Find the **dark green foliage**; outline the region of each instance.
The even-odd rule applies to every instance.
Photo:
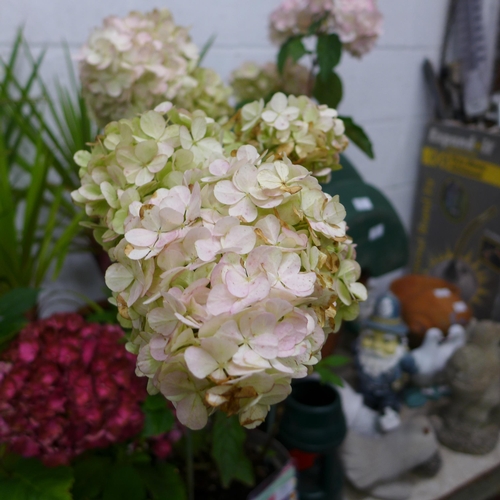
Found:
[[[75,248],[75,239],[80,230],[79,224],[84,215],[73,205],[65,188],[75,188],[78,177],[72,158],[74,152],[85,145],[93,128],[86,114],[84,103],[81,99],[72,100],[68,91],[58,86],[58,105],[49,95],[39,73],[44,56],[44,52],[34,59],[20,31],[14,42],[10,56],[6,60],[0,59],[0,72],[3,76],[0,82],[0,235],[0,296],[11,289],[21,287],[38,288],[50,270],[57,274],[61,267],[68,251]],[[48,106],[49,112],[57,126],[57,131],[51,130],[43,117],[43,106]],[[29,65],[28,76],[21,81],[16,75],[17,68],[21,63]],[[55,170],[58,174],[59,180],[53,174]],[[75,75],[72,82],[76,85]]]
[[[117,447],[118,452],[113,454],[114,449],[103,450],[103,456],[93,453],[79,459],[73,465],[75,480],[72,492],[74,500],[176,500],[186,500],[186,495],[183,480],[175,466],[171,464],[154,460],[149,454],[142,452],[127,453],[122,447]]]
[[[149,498],[157,500],[186,500],[186,494],[183,479],[173,465],[159,461],[154,467],[137,466],[138,473],[149,494]]]
[[[342,54],[342,43],[337,34],[327,34],[322,32],[322,24],[325,18],[321,18],[312,23],[308,31],[308,36],[316,36],[316,47],[314,51],[307,50],[303,42],[304,36],[294,36],[285,41],[279,51],[277,58],[277,67],[280,74],[282,74],[288,57],[297,63],[305,54],[310,54],[312,59],[311,76],[314,80],[312,87],[312,96],[321,104],[325,104],[332,108],[337,108],[343,97],[343,86],[340,77],[334,70],[340,62]],[[369,157],[373,159],[374,155],[372,145],[364,130],[349,117],[341,117],[345,124],[347,137]]]
[[[197,66],[201,66],[202,63],[207,54],[211,48],[214,42],[215,42],[216,36],[215,34],[214,34],[210,36],[201,49],[198,61]]]
[[[321,360],[315,367],[315,372],[319,374],[323,383],[328,383],[342,387],[343,383],[342,379],[336,374],[331,370],[337,367],[342,366],[350,362],[349,357],[332,355]]]
[[[374,159],[375,156],[373,150],[372,144],[369,138],[363,129],[353,121],[353,119],[349,117],[342,116],[340,117],[343,121],[346,129],[346,133],[347,137],[363,151],[369,158]]]
[[[25,315],[28,311],[36,307],[38,294],[39,290],[31,288],[14,288],[0,297],[0,347],[14,336],[27,322],[27,318]]]
[[[130,464],[117,464],[109,470],[109,474],[103,486],[102,500],[122,500],[126,498],[128,500],[146,500],[146,488],[137,470]]]
[[[248,485],[253,485],[255,480],[254,477],[252,464],[245,454],[244,445],[246,438],[246,430],[240,426],[237,416],[227,417],[223,412],[219,412],[214,416],[212,451],[212,455],[217,465],[223,487],[227,489],[233,480],[238,480]]]
[[[336,108],[342,99],[343,91],[342,83],[339,76],[335,73],[331,71],[326,78],[318,77],[316,79],[313,93],[315,98],[317,99],[320,104],[325,104],[332,108]]]
[[[70,491],[73,481],[73,474],[71,468],[67,467],[45,467],[42,463],[35,459],[24,459],[20,457],[10,455],[2,460],[0,464],[0,496],[2,500],[71,500],[72,498]]]
[[[152,437],[160,435],[171,430],[175,422],[175,418],[172,412],[167,405],[164,397],[160,394],[148,396],[142,407],[145,417],[143,432],[143,437]]]
[[[302,37],[292,37],[285,42],[280,49],[278,55],[277,66],[278,70],[282,75],[287,59],[291,57],[295,63],[304,56],[308,52],[304,46],[302,41]]]
[[[102,494],[103,488],[109,477],[112,461],[110,457],[91,456],[88,458],[78,460],[74,466],[74,472],[75,480],[73,488],[73,496],[74,500],[89,500],[99,498]]]
[[[317,60],[319,68],[318,77],[325,81],[328,79],[334,68],[334,67],[338,65],[340,61],[342,53],[342,44],[339,38],[336,34],[331,34],[329,35],[324,34],[318,35],[317,46]]]

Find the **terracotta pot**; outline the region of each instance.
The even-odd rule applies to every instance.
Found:
[[[451,325],[456,323],[467,324],[472,316],[470,308],[461,298],[459,288],[451,283],[436,277],[421,275],[408,275],[394,281],[391,285],[391,291],[397,296],[401,303],[403,319],[410,329],[410,347],[416,347],[421,344],[426,331],[430,328],[437,327],[446,335],[447,331]]]

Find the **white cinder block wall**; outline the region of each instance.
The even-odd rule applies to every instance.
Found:
[[[379,0],[379,6],[384,16],[384,34],[380,39],[375,50],[359,61],[345,54],[339,71],[343,79],[345,91],[341,108],[342,114],[350,114],[365,127],[374,143],[376,155],[375,161],[368,160],[353,146],[348,150],[348,154],[367,180],[381,188],[393,202],[406,225],[408,226],[420,141],[429,110],[421,69],[422,60],[427,57],[437,62],[445,22],[448,0]],[[215,32],[217,39],[205,62],[226,77],[237,66],[246,60],[267,61],[275,59],[276,49],[267,39],[267,22],[269,13],[279,4],[279,0],[3,0],[0,9],[0,49],[2,54],[6,53],[18,26],[24,23],[26,36],[34,47],[49,46],[44,72],[46,76],[57,75],[64,79],[65,69],[60,42],[65,40],[75,53],[87,37],[92,27],[100,24],[103,17],[113,14],[122,16],[133,9],[148,10],[157,7],[169,7],[178,23],[191,26],[194,39],[200,45]]]
[[[359,61],[344,53],[339,71],[344,83],[344,99],[341,105],[342,114],[351,115],[366,129],[374,143],[376,158],[373,162],[352,146],[348,149],[348,155],[367,181],[379,187],[392,201],[405,224],[408,228],[411,216],[419,149],[425,124],[429,116],[429,102],[423,80],[421,66],[426,57],[437,63],[449,0],[379,0],[379,6],[384,16],[384,34],[380,39],[375,50]],[[231,71],[245,60],[264,62],[275,59],[276,49],[268,40],[267,31],[268,14],[279,4],[281,0],[0,0],[0,54],[6,55],[19,25],[25,25],[25,33],[33,48],[48,47],[44,70],[45,76],[65,78],[65,67],[60,41],[67,41],[75,55],[93,27],[100,24],[102,18],[108,15],[123,15],[132,10],[148,10],[157,7],[169,7],[178,23],[191,26],[193,39],[201,46],[213,33],[217,35],[216,41],[205,61],[205,65],[215,68],[226,79]],[[67,265],[65,272],[71,281],[77,281],[82,292],[96,296],[96,285],[87,272],[75,274],[75,266]]]

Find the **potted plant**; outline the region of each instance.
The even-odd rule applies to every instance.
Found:
[[[121,326],[128,330],[126,349],[137,356],[136,373],[146,378],[150,397],[142,401],[144,428],[128,435],[123,442],[73,455],[69,463],[41,473],[37,459],[15,458],[10,451],[4,458],[3,482],[15,490],[21,477],[48,482],[55,491],[78,498],[163,498],[167,490],[172,498],[194,497],[196,477],[220,481],[223,490],[215,490],[219,498],[237,490],[250,499],[265,499],[270,481],[276,486],[293,487],[293,471],[286,452],[267,436],[245,433],[263,422],[271,407],[289,395],[292,378],[304,377],[317,362],[327,334],[338,329],[343,319],[354,317],[367,292],[361,283],[352,240],[346,235],[345,210],[338,197],[325,194],[316,180],[339,168],[339,155],[347,145],[345,130],[370,154],[371,149],[364,133],[347,119],[340,118],[322,88],[337,76],[332,72],[340,57],[338,37],[324,31],[329,16],[324,11],[312,24],[319,39],[309,80],[318,78],[312,87],[320,106],[308,97],[272,92],[267,101],[253,100],[234,113],[227,100],[230,93],[215,73],[198,67],[204,52],[198,56],[185,29],[175,26],[167,10],[147,14],[131,13],[129,18],[145,25],[153,41],[161,24],[178,31],[186,63],[181,73],[157,71],[147,93],[140,78],[128,89],[105,87],[104,81],[119,83],[123,75],[113,73],[114,66],[97,61],[93,41],[123,27],[122,19],[109,18],[83,50],[80,67],[83,91],[73,100],[61,89],[59,96],[66,120],[73,105],[77,105],[72,131],[81,140],[91,128],[83,98],[104,129],[90,148],[74,155],[82,185],[75,184],[73,167],[66,161],[78,142],[70,140],[57,118],[58,131],[48,127],[32,99],[25,105],[29,112],[21,133],[34,145],[37,124],[43,124],[39,141],[44,152],[49,152],[64,186],[49,190],[60,194],[59,204],[74,215],[66,205],[62,190],[71,186],[75,203],[84,207],[95,239],[107,253],[112,264],[106,271],[106,279]],[[173,423],[165,399],[175,407],[176,418],[190,430],[173,446],[177,454],[167,463],[154,453],[151,440]],[[279,55],[279,72],[298,59],[306,32],[288,37]],[[168,47],[162,45],[161,65],[168,69]],[[130,46],[139,43],[139,34],[128,31]],[[19,126],[23,112],[19,105],[12,114]],[[295,132],[308,122],[307,138]],[[236,490],[225,490],[235,478],[247,486],[232,485]],[[19,351],[23,336],[8,348]],[[59,485],[45,478],[61,477]],[[147,428],[157,425],[154,435]],[[326,54],[337,53],[335,61]]]

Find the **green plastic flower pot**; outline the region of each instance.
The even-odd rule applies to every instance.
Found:
[[[294,382],[291,394],[285,403],[285,409],[281,423],[278,439],[288,448],[297,461],[298,472],[298,487],[300,500],[333,500],[340,499],[342,484],[342,472],[337,451],[346,434],[346,425],[338,392],[331,386],[323,384],[316,380],[308,379]]]
[[[356,244],[356,259],[362,268],[369,276],[377,277],[405,266],[408,262],[409,250],[408,236],[398,215],[393,206],[380,190],[373,186],[365,183],[353,165],[345,156],[341,155],[341,161],[342,169],[333,171],[331,175],[331,181],[323,186],[323,190],[333,196],[339,194],[341,203],[345,206],[347,214],[345,219],[348,227],[348,233],[353,239]]]

